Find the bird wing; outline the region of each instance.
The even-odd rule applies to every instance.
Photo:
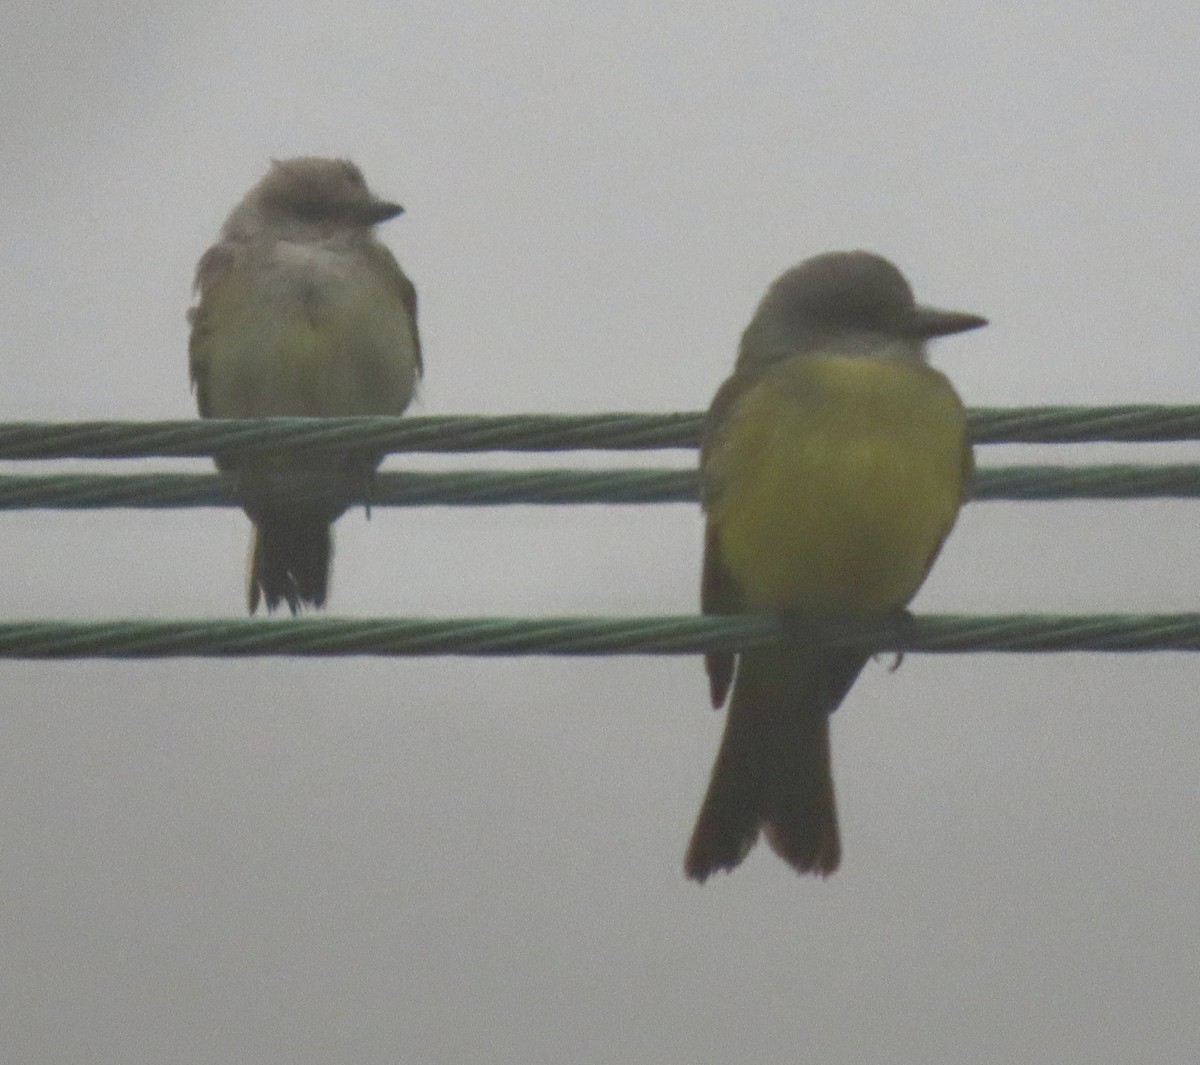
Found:
[[[404,272],[390,250],[376,239],[366,245],[366,253],[397,292],[407,312],[412,338],[418,376],[423,375],[423,365],[421,347],[417,322],[417,293],[414,285]]]
[[[199,302],[189,310],[187,315],[191,328],[189,343],[189,376],[197,395],[198,409],[202,418],[211,416],[208,389],[210,324],[208,320],[213,295],[230,275],[236,259],[236,247],[232,243],[222,242],[212,246],[203,254],[197,266],[194,287],[199,296]]]
[[[720,431],[737,400],[754,378],[745,374],[735,374],[726,380],[716,394],[707,414],[700,450],[702,504],[708,510],[724,481],[720,476]],[[710,517],[706,529],[701,588],[701,609],[703,614],[730,614],[740,612],[742,607],[739,591],[722,558],[718,528]],[[718,708],[724,704],[734,677],[736,655],[732,652],[721,651],[708,653],[705,658],[713,706]]]

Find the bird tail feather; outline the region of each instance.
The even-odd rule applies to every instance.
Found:
[[[771,848],[799,872],[826,876],[838,869],[840,848],[831,763],[829,719],[866,661],[861,652],[791,647],[786,645],[749,649],[741,655],[722,742],[685,859],[685,874],[701,882],[714,872],[737,867],[763,831]]]
[[[286,520],[260,520],[256,522],[251,550],[248,584],[248,603],[250,614],[254,613],[262,599],[271,613],[284,601],[293,615],[303,607],[321,608],[326,602],[333,551],[332,527],[324,517],[292,517]]]

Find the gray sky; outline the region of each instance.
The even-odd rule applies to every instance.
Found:
[[[799,878],[760,845],[740,870],[700,888],[682,878],[681,859],[720,733],[698,659],[5,664],[0,733],[0,977],[4,1040],[15,1062],[352,1062],[1185,1062],[1200,1054],[1197,659],[1159,656],[911,656],[897,674],[870,668],[834,720],[834,760],[846,858],[829,882]],[[1154,5],[853,3],[798,5],[483,3],[250,3],[85,5],[18,1],[0,13],[1,419],[190,418],[184,315],[194,262],[272,155],[346,154],[409,212],[382,232],[418,285],[428,374],[415,413],[698,409],[709,402],[763,287],[792,262],[828,248],[869,247],[896,260],[925,300],[989,315],[992,326],[934,350],[971,405],[1197,400],[1200,16],[1191,0]],[[378,510],[341,521],[331,607],[343,615],[658,613],[695,610],[702,524],[696,507]],[[971,505],[916,604],[918,611],[1195,610],[1199,564],[1194,503]],[[240,616],[248,523],[238,511],[5,514],[0,527],[6,617]],[[979,461],[1184,457],[1186,449],[980,449]]]

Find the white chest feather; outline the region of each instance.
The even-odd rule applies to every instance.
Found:
[[[393,274],[362,248],[348,245],[279,242],[244,249],[229,274],[206,302],[204,341],[210,414],[220,417],[252,417],[286,415],[400,414],[408,404],[416,381],[416,357],[412,325]]]

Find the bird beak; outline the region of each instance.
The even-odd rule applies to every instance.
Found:
[[[390,202],[377,200],[370,203],[365,210],[366,221],[370,224],[376,224],[386,221],[399,215],[404,212],[404,208],[398,204]]]
[[[979,328],[988,324],[987,318],[963,312],[949,311],[931,307],[917,305],[904,314],[900,324],[901,332],[906,335],[924,339],[954,334]]]

